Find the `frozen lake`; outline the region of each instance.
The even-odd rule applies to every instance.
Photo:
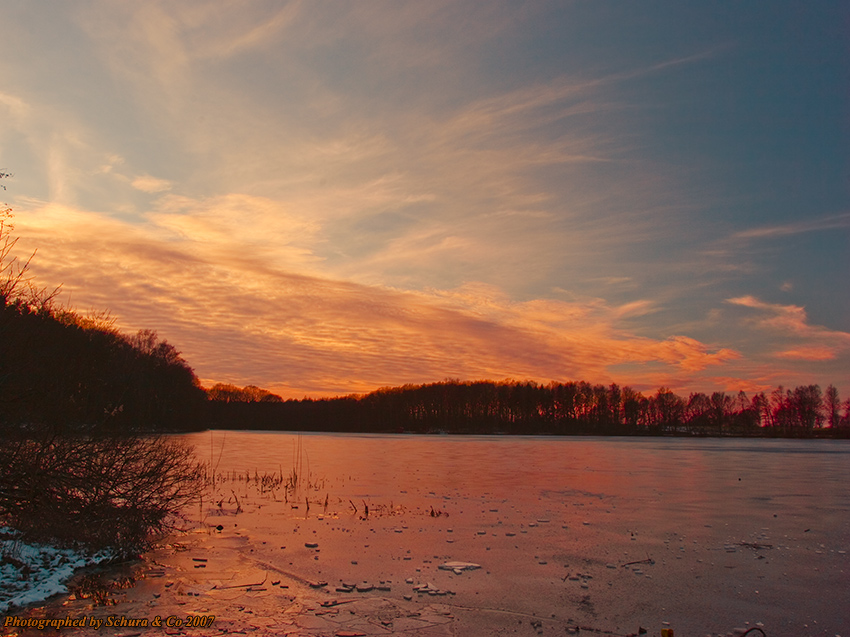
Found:
[[[725,634],[736,627],[762,626],[767,635],[850,635],[850,444],[846,441],[735,439],[398,436],[216,431],[183,436],[224,480],[200,514],[206,552],[243,569],[244,576],[270,568],[305,582],[327,582],[330,595],[345,583],[382,585],[383,591],[349,595],[378,595],[402,605],[430,598],[451,609],[451,635],[567,634],[572,626],[590,627],[613,634],[628,634],[646,626],[652,636],[668,625],[679,635]],[[291,498],[281,489],[263,492],[244,475],[287,475],[299,473],[299,493]],[[333,634],[329,618],[315,617],[316,625],[287,624],[311,634]],[[475,563],[482,568],[457,573],[437,568],[448,560]],[[207,584],[237,575],[214,574],[211,556]],[[413,590],[428,583],[438,594]],[[395,634],[405,634],[397,617]]]

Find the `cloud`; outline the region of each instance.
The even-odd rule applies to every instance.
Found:
[[[131,183],[133,187],[141,191],[149,193],[157,193],[170,190],[172,186],[171,182],[168,180],[156,178],[149,175],[144,175],[135,178]]]
[[[206,6],[196,8],[194,14],[196,18],[191,39],[202,42],[195,55],[199,58],[227,58],[260,47],[281,36],[282,32],[288,29],[296,19],[300,9],[301,2],[290,2],[273,14],[257,19],[245,10],[236,10],[223,17],[220,11],[209,11]]]
[[[762,301],[751,295],[726,299],[727,303],[761,311],[760,318],[755,319],[758,325],[791,335],[803,338],[830,339],[843,346],[850,346],[850,333],[834,330],[819,326],[809,324],[806,310],[802,306],[775,304]]]
[[[11,117],[16,120],[23,120],[30,115],[30,107],[25,101],[18,96],[2,92],[0,92],[0,103],[8,112]]]
[[[807,318],[804,307],[789,305],[773,304],[762,301],[751,295],[725,299],[731,304],[763,311],[769,315],[766,319],[758,319],[761,324],[798,333],[806,333],[810,329],[806,322]]]
[[[163,219],[164,210],[136,193],[207,193],[211,200],[239,193],[279,203],[246,221],[256,229],[269,228],[278,212],[298,235],[298,254],[289,238],[283,242],[280,261],[302,260],[309,274],[410,289],[455,288],[473,280],[498,284],[514,293],[530,286],[547,291],[567,277],[586,292],[595,285],[586,274],[620,280],[632,270],[622,248],[674,235],[672,179],[647,161],[627,161],[634,138],[628,123],[631,106],[617,92],[618,76],[521,75],[504,82],[469,82],[499,43],[499,34],[538,9],[481,8],[442,3],[387,9],[373,4],[339,9],[310,3],[232,8],[228,3],[148,3],[128,6],[99,2],[71,12],[88,39],[84,42],[121,128],[105,129],[85,111],[76,111],[73,131],[91,152],[81,153],[60,142],[62,128],[43,118],[36,128],[55,132],[51,165],[55,201],[162,224],[179,233],[200,237],[208,220],[222,238],[228,230],[244,236],[246,230],[182,211]],[[146,131],[144,143],[123,137],[128,126]],[[251,243],[276,259],[274,246],[260,237]],[[118,154],[128,159],[120,170],[105,157]],[[346,60],[353,75],[341,76],[339,60]],[[87,167],[85,180],[75,167]],[[642,72],[660,72],[649,65]]]
[[[152,231],[179,243],[182,251],[240,269],[250,268],[257,271],[280,268],[303,273],[317,272],[322,260],[312,252],[321,226],[301,214],[292,212],[286,204],[262,197],[233,193],[227,195],[197,199],[171,194],[161,197],[147,216]]]
[[[616,308],[616,315],[621,318],[642,316],[653,313],[659,310],[651,300],[637,300],[622,305]]]
[[[265,259],[255,259],[256,243],[265,235],[279,238],[280,228],[253,228],[250,215],[272,203],[234,196],[194,202],[167,194],[151,226],[137,226],[73,208],[47,205],[21,216],[22,250],[37,244],[40,249],[32,270],[44,284],[64,283],[63,291],[78,308],[109,309],[125,329],[153,328],[178,346],[203,379],[259,384],[294,395],[367,391],[383,385],[433,381],[449,377],[471,378],[572,379],[616,380],[613,368],[622,363],[660,365],[672,375],[693,373],[737,359],[737,353],[682,336],[660,339],[637,336],[617,324],[623,310],[596,298],[570,302],[543,300],[515,302],[493,285],[473,284],[453,290],[404,291],[294,272]],[[237,209],[247,213],[247,218],[232,214]]]
[[[723,388],[726,392],[737,392],[742,391],[751,393],[768,392],[776,386],[776,377],[767,377],[743,378],[739,376],[714,376],[706,379],[710,381],[711,386]]]
[[[850,228],[850,212],[836,214],[815,219],[806,219],[786,224],[763,226],[737,232],[732,235],[732,239],[759,239],[786,236],[818,231],[845,228]]]
[[[806,383],[818,382],[845,383],[847,364],[850,359],[850,333],[811,324],[804,308],[800,306],[769,303],[749,295],[727,299],[726,303],[746,309],[750,313],[742,316],[739,330],[745,335],[747,357],[751,367],[739,370],[743,378],[755,378],[770,379],[779,384]]]
[[[775,357],[795,360],[820,361],[832,360],[836,358],[836,348],[820,346],[810,346],[791,349],[775,353]]]

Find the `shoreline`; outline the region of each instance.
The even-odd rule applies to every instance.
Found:
[[[91,599],[64,594],[26,608],[10,616],[46,621],[67,618],[84,624],[60,631],[48,626],[43,629],[3,626],[2,637],[31,637],[35,635],[68,634],[83,637],[129,637],[160,634],[194,636],[231,634],[353,637],[379,635],[402,635],[433,637],[514,634],[576,634],[583,630],[610,637],[636,636],[640,627],[636,626],[633,633],[624,633],[552,613],[547,615],[459,603],[455,592],[439,590],[399,595],[397,591],[416,588],[414,584],[390,581],[385,592],[375,586],[363,591],[343,591],[333,585],[311,580],[309,574],[293,572],[256,559],[247,567],[244,552],[211,569],[213,557],[197,557],[211,554],[209,544],[217,538],[198,532],[160,546],[137,562],[82,570],[71,579],[72,584],[97,569],[108,579],[132,576],[135,584],[126,588],[111,588],[107,603],[95,604]],[[198,625],[188,625],[190,618],[197,618]],[[239,575],[234,577],[237,561]]]

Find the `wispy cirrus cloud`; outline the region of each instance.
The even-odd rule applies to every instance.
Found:
[[[787,236],[811,232],[845,228],[850,228],[850,211],[838,214],[812,219],[806,219],[784,224],[762,226],[736,232],[732,235],[731,239],[757,239]]]
[[[531,283],[545,290],[560,272],[598,270],[599,276],[620,277],[624,269],[611,257],[623,244],[662,239],[675,231],[678,211],[669,207],[670,180],[644,162],[625,167],[626,137],[610,126],[612,115],[633,109],[615,93],[617,83],[634,78],[611,73],[587,77],[565,74],[461,92],[488,44],[525,11],[462,8],[448,3],[406,8],[389,16],[374,6],[330,7],[292,3],[278,9],[236,10],[222,3],[214,12],[202,3],[152,3],[141,6],[97,4],[73,11],[96,57],[124,98],[133,96],[129,119],[152,132],[151,148],[168,147],[173,166],[129,160],[96,183],[81,178],[63,150],[52,163],[57,201],[78,205],[75,191],[85,192],[87,208],[146,220],[148,200],[140,204],[139,193],[213,191],[212,200],[247,196],[278,201],[245,223],[261,229],[290,222],[312,274],[403,288],[456,287],[472,281],[500,284],[515,292]],[[371,69],[361,81],[381,85],[409,73],[429,80],[375,101],[373,94],[337,75],[326,50],[351,52],[353,62]],[[265,90],[246,93],[228,88],[247,76],[267,79]],[[77,119],[77,138],[93,149],[104,142],[100,136]],[[171,216],[171,226],[204,224],[207,218],[183,213]],[[371,34],[366,50],[351,39],[353,24]],[[92,174],[104,165],[104,157],[127,153],[110,150],[89,158]],[[663,71],[651,64],[637,67],[636,74]],[[699,61],[672,56],[671,66]],[[558,173],[558,179],[541,179],[537,172]]]

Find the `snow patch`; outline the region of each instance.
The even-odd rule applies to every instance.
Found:
[[[62,549],[50,545],[30,544],[21,541],[12,529],[0,527],[0,613],[12,608],[40,602],[54,595],[67,592],[66,582],[77,569],[107,561],[114,556],[108,550],[92,554],[82,550]]]

